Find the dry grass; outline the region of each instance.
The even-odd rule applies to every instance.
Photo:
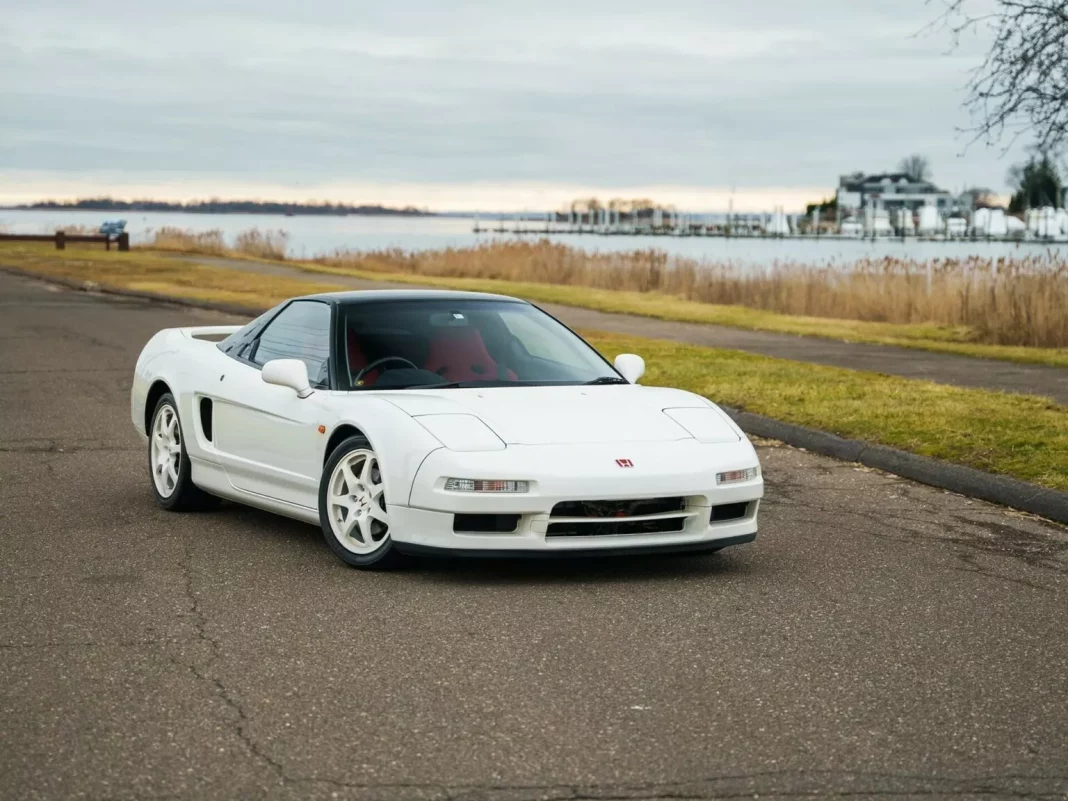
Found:
[[[154,231],[152,242],[147,246],[157,250],[191,253],[197,253],[222,256],[227,254],[227,247],[223,233],[220,229],[197,232],[171,227],[163,227]]]
[[[196,232],[170,227],[164,227],[154,232],[151,242],[145,246],[152,249],[188,253],[196,253],[221,256],[239,256],[279,260],[286,259],[289,235],[285,231],[277,230],[262,231],[255,228],[239,232],[232,245],[228,245],[222,231],[218,229]]]
[[[729,262],[707,262],[671,257],[655,249],[614,253],[590,253],[546,240],[494,242],[468,248],[449,248],[427,251],[342,251],[295,266],[394,279],[447,279],[451,281],[488,281],[644,295],[652,307],[684,301],[689,307],[682,317],[655,312],[651,316],[892,344],[907,344],[891,339],[978,344],[1014,348],[1067,348],[1068,339],[1068,261],[1048,251],[1009,258],[936,259],[924,262],[892,258],[862,260],[852,264],[775,262],[762,268]],[[197,233],[168,228],[157,231],[151,248],[214,255],[284,260],[288,236],[282,231],[245,230],[228,247],[220,230]],[[761,325],[748,325],[717,319],[750,315],[723,313],[730,308],[764,313]],[[783,316],[783,325],[776,325],[769,315]],[[1017,360],[1013,354],[990,356]],[[571,305],[581,305],[582,291]],[[703,306],[711,315],[698,313]]]
[[[497,242],[474,247],[423,251],[338,252],[315,263],[370,272],[505,280],[659,294],[701,303],[744,307],[786,315],[897,324],[926,324],[967,328],[969,340],[990,344],[1041,347],[1068,347],[1068,261],[1049,253],[1012,258],[939,259],[923,262],[893,258],[869,259],[846,265],[828,264],[773,263],[762,269],[728,262],[706,262],[670,257],[656,250],[593,254],[546,241],[534,242]]]
[[[258,258],[282,260],[286,258],[288,239],[288,234],[282,230],[261,232],[257,229],[251,229],[239,233],[235,239],[233,251],[239,254]]]
[[[927,323],[890,323],[788,315],[751,308],[698,302],[653,292],[636,292],[485,278],[445,277],[335,267],[320,263],[293,261],[288,265],[308,272],[370,280],[510,295],[543,304],[556,304],[612,313],[649,317],[661,320],[724,326],[742,329],[900,347],[964,356],[1068,368],[1068,348],[1049,348],[976,343],[974,331],[964,325],[952,326]]]

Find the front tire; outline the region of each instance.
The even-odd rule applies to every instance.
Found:
[[[404,559],[396,549],[390,535],[388,509],[386,503],[382,476],[377,456],[364,436],[353,436],[340,443],[327,460],[320,483],[319,496],[319,511],[321,527],[327,544],[338,557],[351,566],[367,569],[384,569],[399,566]]]
[[[149,430],[148,460],[152,491],[159,506],[169,511],[193,511],[214,507],[217,503],[217,499],[195,486],[191,478],[191,468],[175,400],[172,394],[166,393],[158,400]]]

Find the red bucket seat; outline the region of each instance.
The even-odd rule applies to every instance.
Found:
[[[494,380],[506,376],[510,380],[515,380],[517,375],[508,369],[502,376],[499,367],[487,350],[479,329],[471,326],[441,328],[431,341],[424,369],[432,371],[451,381],[463,381]]]

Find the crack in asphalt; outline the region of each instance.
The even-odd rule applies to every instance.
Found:
[[[0,440],[0,453],[47,454],[55,454],[89,452],[137,452],[143,450],[143,446],[118,445],[104,444],[90,440],[60,440],[52,438],[33,438]]]
[[[655,799],[688,799],[774,797],[781,798],[927,795],[954,796],[985,794],[1032,798],[1051,797],[1055,791],[1017,791],[1007,787],[991,788],[990,782],[1015,778],[1031,781],[1060,781],[1068,777],[985,777],[974,779],[956,779],[889,774],[862,774],[834,771],[778,771],[748,774],[705,777],[694,780],[629,784],[556,784],[538,785],[516,784],[451,784],[439,782],[358,782],[330,777],[294,775],[258,743],[249,730],[252,719],[238,696],[212,669],[222,655],[222,642],[209,633],[209,620],[194,584],[193,543],[185,541],[179,565],[183,579],[183,587],[197,640],[208,646],[210,656],[203,665],[177,663],[211,688],[233,714],[232,731],[250,755],[268,768],[284,786],[319,785],[345,790],[412,790],[433,793],[434,801],[481,801],[492,798],[489,794],[508,793],[510,801],[649,801]],[[796,780],[809,775],[829,777],[908,780],[921,784],[893,790],[867,788],[852,790],[829,790],[825,787],[802,790],[767,788],[718,788],[711,785],[760,779]]]
[[[315,778],[295,779],[282,777],[287,784],[322,784],[344,790],[431,792],[433,801],[487,801],[504,796],[511,801],[653,801],[666,798],[674,801],[747,798],[848,798],[937,797],[986,796],[1006,798],[1063,799],[1068,788],[1068,776],[1011,774],[968,777],[944,777],[842,770],[784,770],[704,777],[688,781],[608,784],[518,784],[494,783],[453,785],[423,782],[362,782]],[[788,782],[806,782],[811,786],[795,789],[781,786]],[[859,786],[833,789],[835,779]]]
[[[208,632],[209,622],[193,584],[193,553],[191,544],[187,541],[184,545],[179,563],[183,578],[183,589],[193,620],[193,626],[197,641],[207,644],[211,656],[203,666],[198,666],[195,661],[185,664],[176,661],[180,666],[189,670],[195,678],[213,688],[216,694],[236,717],[232,725],[233,733],[255,759],[269,768],[279,781],[286,785],[311,784],[323,784],[340,788],[354,789],[358,787],[409,789],[432,789],[448,793],[448,787],[443,784],[424,785],[412,783],[355,785],[327,778],[293,776],[287,772],[283,763],[268,754],[256,741],[248,730],[251,719],[240,700],[219,676],[211,675],[213,666],[221,656],[222,643]]]
[[[89,373],[95,374],[104,373],[117,373],[126,374],[131,371],[127,368],[39,368],[37,369],[22,369],[0,370],[0,375],[47,374],[56,374]]]
[[[60,447],[55,445],[49,446],[28,446],[16,447],[0,444],[0,453],[43,454],[57,454],[91,452],[141,452],[142,448],[123,446],[70,446]]]
[[[189,611],[192,615],[194,631],[198,640],[208,645],[210,657],[203,667],[198,667],[195,660],[182,666],[189,670],[198,680],[212,686],[218,696],[238,718],[232,728],[234,733],[252,755],[265,764],[284,781],[288,780],[281,763],[263,751],[249,733],[247,729],[250,719],[240,701],[222,680],[210,674],[211,669],[220,656],[222,647],[220,641],[208,633],[208,620],[193,584],[193,556],[191,543],[187,539],[182,548],[183,557],[178,565],[182,572],[184,593],[189,604]]]
[[[63,649],[67,648],[128,647],[134,647],[176,644],[184,642],[181,638],[164,638],[162,639],[125,640],[99,642],[93,641],[49,642],[31,643],[0,643],[0,650],[9,650],[51,648]]]
[[[956,571],[966,573],[971,573],[1025,587],[1047,593],[1055,593],[1056,589],[1024,579],[1013,578],[983,567],[977,564],[975,554],[957,554],[958,558],[968,566],[951,568]]]

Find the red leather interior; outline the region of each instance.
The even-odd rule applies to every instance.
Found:
[[[442,328],[431,341],[425,367],[451,381],[494,380],[498,378],[498,366],[487,350],[481,335],[477,328],[466,326],[454,328]],[[515,374],[509,370],[507,375],[511,380],[515,380]]]

